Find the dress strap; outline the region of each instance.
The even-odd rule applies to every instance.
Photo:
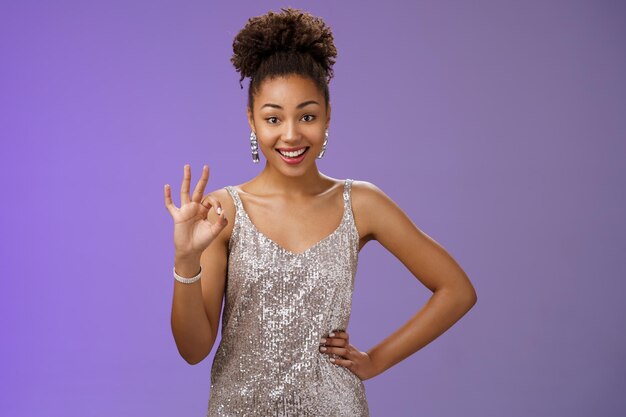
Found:
[[[346,179],[344,182],[344,193],[343,191],[344,204],[346,208],[351,209],[351,184],[352,186],[353,179]]]
[[[230,186],[225,186],[224,188],[228,191],[232,198],[236,209],[236,216],[240,216],[243,212],[243,205],[240,199],[239,195],[237,191],[234,187],[229,185]]]

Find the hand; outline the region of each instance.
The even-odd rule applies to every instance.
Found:
[[[365,352],[359,351],[356,347],[349,343],[349,337],[347,332],[343,331],[333,331],[328,336],[324,336],[325,342],[321,341],[320,352],[328,354],[335,354],[341,356],[341,358],[330,358],[330,361],[340,366],[347,368],[362,380],[369,379],[377,374],[373,363],[369,355]]]
[[[209,195],[202,197],[208,180],[208,166],[204,164],[202,175],[196,186],[191,199],[189,195],[191,176],[191,169],[188,163],[184,168],[184,176],[181,189],[181,207],[177,208],[172,201],[169,183],[164,189],[166,207],[174,221],[174,243],[177,254],[200,256],[218,234],[223,230],[227,223],[224,213],[218,200]],[[211,223],[206,219],[211,207],[215,207],[219,218],[215,223]]]

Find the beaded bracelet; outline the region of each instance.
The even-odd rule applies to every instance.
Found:
[[[202,268],[200,265],[200,271],[196,276],[189,278],[185,278],[178,275],[175,270],[175,266],[173,269],[174,278],[178,281],[182,283],[189,284],[201,279]]]

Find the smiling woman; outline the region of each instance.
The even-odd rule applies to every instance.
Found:
[[[368,417],[370,412],[363,381],[373,378],[428,344],[461,318],[478,299],[467,275],[443,247],[421,231],[383,191],[368,181],[332,178],[318,171],[317,162],[327,151],[331,110],[328,85],[337,53],[330,28],[319,18],[297,9],[287,8],[250,19],[234,39],[232,62],[243,78],[250,76],[247,113],[253,162],[259,162],[261,153],[267,160],[260,174],[238,186],[228,185],[204,194],[210,171],[205,164],[200,179],[190,197],[191,167],[185,164],[180,208],[173,205],[169,185],[165,185],[165,204],[174,219],[174,293],[171,322],[175,341],[182,358],[194,365],[207,357],[215,345],[221,316],[221,338],[212,364],[210,394],[207,416],[261,415]],[[360,251],[369,240],[377,240],[408,268],[411,274],[435,294],[406,324],[368,351],[361,351],[351,341],[348,332],[355,275]]]
[[[286,175],[302,175],[298,171],[294,171],[295,166],[302,170],[315,168],[314,161],[309,158],[310,162],[303,162],[307,157],[309,149],[313,149],[313,153],[319,158],[323,157],[327,143],[328,127],[330,120],[330,104],[319,105],[325,102],[315,83],[308,78],[298,75],[289,75],[266,80],[258,89],[253,107],[248,108],[248,117],[250,126],[264,155],[272,159],[274,152],[290,167],[290,171],[284,171]],[[282,165],[279,159],[276,163],[270,165],[278,167]]]

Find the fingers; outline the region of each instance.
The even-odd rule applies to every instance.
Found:
[[[165,184],[164,189],[165,206],[169,212],[169,213],[173,215],[177,207],[174,205],[171,196],[170,184]]]
[[[191,200],[196,202],[200,202],[209,178],[209,170],[207,165],[204,165],[201,177],[196,186],[193,194]]]
[[[328,354],[333,354],[341,356],[345,358],[349,355],[350,352],[349,349],[341,347],[323,346],[320,347],[320,352]]]
[[[334,354],[345,357],[350,353],[348,348],[349,344],[349,338],[347,333],[343,331],[335,331],[329,333],[328,336],[322,337],[320,341],[320,352],[328,354]]]
[[[328,346],[333,346],[344,347],[349,344],[349,338],[348,333],[344,331],[338,330],[339,331],[330,332],[327,336],[323,337],[326,341],[322,343]]]
[[[336,358],[330,358],[330,360],[331,362],[344,367],[349,368],[354,364],[354,362],[350,360],[346,359]]]
[[[180,202],[181,206],[190,202],[189,192],[190,188],[191,174],[191,169],[189,164],[184,165],[184,175],[182,184],[181,189],[181,200]]]
[[[209,210],[213,207],[218,215],[221,223],[223,226],[225,223],[225,218],[224,211],[221,206],[221,203],[217,199],[210,195],[205,195],[200,202],[200,203]]]
[[[208,165],[204,165],[201,177],[194,190],[192,198],[190,196],[191,169],[190,164],[184,164],[184,172],[180,195],[181,197],[181,206],[192,201],[200,203],[206,186],[208,182],[209,174],[209,169]],[[166,184],[164,188],[165,206],[172,215],[177,207],[173,204],[171,196],[171,188],[169,184]]]

